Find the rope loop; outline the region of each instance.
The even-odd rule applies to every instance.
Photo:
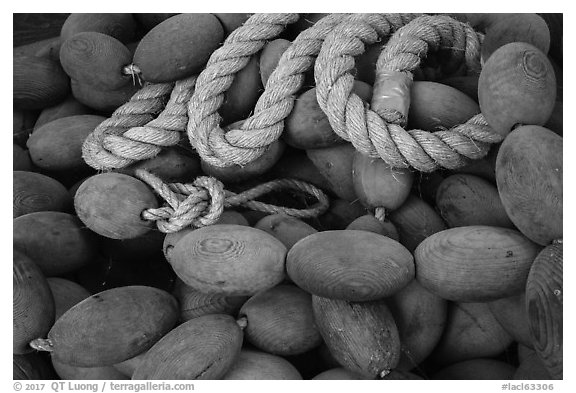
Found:
[[[413,73],[420,65],[423,58],[432,50],[448,50],[453,55],[449,60],[450,67],[454,69],[464,66],[468,73],[477,73],[480,68],[480,37],[469,25],[446,16],[422,16],[415,18],[398,29],[387,42],[378,59],[372,100],[370,108],[353,92],[354,79],[352,72],[355,65],[354,57],[364,51],[364,46],[374,44],[381,33],[373,17],[357,16],[341,23],[327,36],[316,61],[315,72],[318,104],[326,115],[335,133],[353,145],[359,152],[370,157],[383,159],[391,167],[407,168],[411,167],[422,172],[431,172],[440,168],[454,169],[465,165],[469,159],[480,159],[488,153],[490,143],[499,143],[503,138],[492,130],[481,114],[475,116],[463,124],[448,130],[433,132],[404,129],[408,114]]]

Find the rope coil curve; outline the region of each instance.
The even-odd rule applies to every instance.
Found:
[[[328,118],[335,133],[353,144],[356,149],[367,156],[383,159],[390,166],[403,168],[412,167],[421,172],[431,172],[439,168],[454,169],[466,164],[468,159],[480,159],[488,153],[490,143],[499,143],[503,138],[492,130],[481,114],[475,116],[463,124],[448,130],[433,132],[403,129],[408,114],[398,110],[398,105],[388,106],[387,97],[399,95],[392,93],[388,95],[376,91],[375,98],[385,97],[384,103],[373,102],[379,113],[365,106],[362,100],[352,92],[354,78],[350,71],[354,68],[354,56],[363,51],[365,45],[375,43],[379,33],[368,19],[359,18],[341,23],[327,38],[318,57],[315,68],[318,103]],[[464,62],[469,72],[477,72],[480,68],[480,40],[476,32],[468,25],[445,16],[421,16],[402,27],[391,37],[377,61],[377,74],[388,75],[392,78],[405,78],[394,85],[409,88],[413,71],[417,68],[428,51],[447,47],[454,53],[457,61]],[[409,92],[402,95],[409,99]],[[409,103],[402,106],[408,109]]]
[[[316,55],[319,51],[324,38],[346,15],[332,14],[322,19],[299,35],[282,56],[276,68],[269,77],[265,90],[257,102],[252,116],[244,121],[240,130],[231,130],[226,133],[219,126],[220,120],[217,111],[221,104],[225,84],[218,92],[218,96],[211,95],[206,90],[216,82],[210,78],[212,70],[207,67],[200,75],[197,90],[190,101],[189,110],[188,136],[192,145],[196,148],[202,159],[211,165],[219,167],[248,164],[262,155],[267,147],[279,138],[283,130],[283,121],[292,111],[296,92],[303,86],[305,72],[311,69]],[[215,53],[217,60],[227,52],[228,39],[219,54]],[[218,64],[211,59],[208,63]]]
[[[125,167],[137,161],[151,158],[158,154],[162,147],[173,146],[181,140],[182,134],[187,131],[188,115],[188,105],[195,88],[197,76],[193,76],[175,83],[157,84],[147,84],[132,97],[130,101],[120,107],[88,137],[83,146],[83,158],[88,165],[99,170],[107,170]],[[298,20],[298,14],[255,14],[243,25],[230,34],[220,52],[214,51],[208,64],[218,63],[208,71],[204,70],[204,78],[208,80],[214,92],[216,101],[223,99],[223,93],[232,83],[234,75],[244,67],[252,55],[258,52],[267,41],[274,38],[282,32],[288,24]],[[151,107],[150,98],[156,99],[155,106]],[[221,78],[214,84],[210,81],[217,77]],[[149,116],[138,116],[144,113]]]

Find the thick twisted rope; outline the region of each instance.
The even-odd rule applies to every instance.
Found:
[[[279,138],[283,130],[284,120],[292,110],[296,94],[303,85],[305,72],[312,68],[326,36],[341,22],[348,19],[367,18],[386,36],[418,16],[414,14],[373,14],[365,15],[331,14],[301,33],[284,53],[275,69],[268,80],[265,90],[255,106],[254,114],[243,123],[240,129],[224,132],[219,126],[220,119],[216,111],[221,103],[221,96],[217,99],[201,92],[212,88],[214,82],[207,68],[206,71],[208,78],[199,77],[196,91],[190,103],[188,133],[191,143],[198,151],[203,160],[214,166],[222,167],[236,165],[244,165],[260,157],[268,146]],[[207,89],[200,88],[200,84],[207,84]]]
[[[334,131],[342,138],[352,143],[357,150],[371,157],[380,157],[392,167],[412,167],[423,172],[432,172],[440,167],[454,169],[463,165],[470,159],[478,159],[487,155],[489,144],[499,142],[503,139],[491,129],[481,114],[475,116],[465,123],[448,130],[433,133],[421,130],[405,131],[404,126],[409,104],[409,90],[412,79],[412,72],[419,66],[422,59],[430,49],[451,48],[458,58],[465,62],[469,70],[478,71],[480,43],[476,32],[469,26],[445,16],[422,16],[399,29],[387,43],[377,62],[377,81],[375,85],[372,105],[376,110],[365,107],[363,102],[352,90],[354,78],[350,72],[354,66],[354,57],[364,51],[364,45],[374,43],[378,38],[378,31],[365,20],[348,21],[339,25],[326,39],[316,62],[315,71],[318,103],[327,116]]]
[[[220,117],[217,111],[223,101],[223,94],[230,86],[236,73],[246,65],[251,55],[262,48],[264,37],[273,38],[298,17],[293,14],[256,14],[230,36],[222,47],[213,54],[206,69],[199,78],[200,89],[194,92],[194,78],[177,82],[173,92],[171,84],[146,86],[128,103],[117,110],[112,118],[102,123],[86,141],[83,154],[88,164],[98,169],[108,169],[126,166],[136,161],[153,157],[165,146],[172,146],[180,141],[186,119],[185,106],[188,99],[188,133],[191,142],[205,161],[216,166],[244,165],[258,158],[270,144],[277,140],[283,131],[283,121],[292,110],[295,94],[302,86],[305,72],[311,69],[326,37],[332,31],[353,33],[360,22],[376,31],[376,40],[391,33],[419,15],[407,14],[330,15],[301,33],[281,58],[256,106],[254,115],[245,121],[240,130],[232,130],[226,133],[219,127]],[[487,149],[487,144],[497,142],[481,117],[472,119],[463,127],[431,134],[420,131],[406,131],[394,128],[403,124],[405,117],[400,117],[400,111],[372,104],[375,109],[364,114],[337,106],[339,114],[329,110],[327,114],[336,132],[342,132],[338,124],[358,126],[338,135],[352,142],[357,149],[373,157],[380,156],[393,166],[412,166],[420,170],[431,171],[440,166],[451,168],[462,165],[465,161],[459,155],[472,159],[482,157]],[[453,48],[452,67],[456,67],[462,56],[475,52],[466,47],[475,44],[476,32],[453,23],[438,23],[440,16],[419,18],[418,22],[431,21],[430,25],[423,24],[416,29],[424,38],[417,36],[426,49],[428,44],[435,48]],[[149,89],[163,90],[164,95],[173,93],[163,113],[147,124],[151,117],[140,116],[139,95],[145,95]],[[385,49],[378,63],[381,70],[385,52],[389,53],[388,64],[402,73],[411,72],[418,66],[421,54],[408,66],[402,62],[408,52],[402,50],[395,52]],[[349,78],[337,86],[344,89],[332,91],[332,96],[350,97],[344,108],[358,107],[357,96],[345,93],[351,83]],[[372,131],[375,127],[367,127],[372,123],[387,130],[383,135],[371,135],[372,140],[357,135]],[[329,65],[331,75],[340,76],[348,70],[341,70],[342,62]],[[346,52],[327,57],[333,60],[350,56]],[[451,131],[466,135],[476,134],[475,140],[465,139]],[[347,27],[334,28],[348,19]],[[342,121],[343,112],[349,116],[348,123]],[[400,39],[397,49],[407,44]],[[335,83],[328,82],[328,89],[334,88]],[[376,42],[365,37],[366,44]],[[421,147],[426,145],[432,146],[427,150]],[[386,123],[378,116],[374,112],[385,118]],[[382,140],[374,145],[374,140]]]
[[[187,103],[193,93],[196,80],[196,75],[176,82],[171,93],[170,98],[163,111],[154,119],[142,126],[130,128],[120,135],[110,134],[103,139],[103,147],[113,154],[135,162],[155,157],[163,147],[174,146],[180,142],[188,120],[187,113]]]
[[[299,35],[283,54],[276,68],[268,79],[266,87],[255,107],[254,114],[244,122],[240,130],[231,130],[226,133],[219,127],[220,117],[217,112],[221,104],[226,81],[218,82],[222,91],[207,92],[214,83],[208,69],[202,72],[199,79],[198,87],[189,104],[189,114],[188,135],[192,145],[197,149],[203,160],[214,166],[221,167],[247,164],[262,155],[266,147],[278,139],[282,131],[282,120],[287,117],[293,107],[294,95],[303,85],[305,72],[311,68],[323,40],[330,30],[343,19],[346,15],[332,14],[322,19]],[[221,49],[225,57],[226,44]]]
[[[82,149],[82,156],[86,163],[95,169],[102,170],[127,166],[135,161],[133,159],[116,154],[106,149],[104,141],[107,137],[112,136],[124,135],[126,131],[134,127],[143,126],[155,118],[165,107],[166,101],[172,90],[173,84],[147,84],[133,95],[129,101],[115,110],[111,117],[102,122],[87,138],[84,143]]]
[[[160,151],[162,147],[172,146],[178,144],[186,127],[188,121],[187,110],[187,104],[194,90],[196,75],[170,84],[149,84],[132,97],[128,102],[117,109],[109,119],[100,124],[84,143],[83,154],[85,161],[96,169],[111,169],[124,167],[139,161],[155,157]],[[130,119],[133,111],[131,109],[142,104],[141,95],[150,92],[156,92],[158,109],[166,100],[166,96],[171,95],[164,108],[155,119],[143,118],[139,121],[134,117],[134,123],[127,123],[125,120]],[[130,128],[124,125],[130,124]]]
[[[278,66],[269,79],[266,89],[256,105],[254,115],[244,122],[241,129],[226,133],[219,127],[220,117],[217,113],[224,93],[230,86],[236,73],[245,66],[253,52],[282,31],[287,23],[292,23],[297,17],[293,14],[258,14],[253,16],[227,39],[223,46],[213,54],[200,82],[201,90],[196,96],[196,102],[190,99],[194,92],[195,77],[176,82],[173,90],[171,84],[147,85],[128,102],[116,110],[110,119],[102,123],[86,141],[83,151],[85,162],[97,169],[112,169],[128,166],[136,161],[155,157],[162,147],[177,144],[184,129],[187,118],[184,106],[190,100],[188,113],[191,119],[187,129],[190,139],[204,160],[216,166],[243,165],[253,161],[261,155],[269,145],[279,138],[283,130],[283,120],[291,113],[296,94],[303,84],[305,72],[312,69],[316,57],[326,36],[349,14],[335,14],[327,16],[308,29],[301,33],[280,59]],[[172,94],[163,112],[147,124],[148,118],[129,118],[133,108],[138,106],[142,97],[155,89],[163,93],[158,97],[165,100],[167,95]],[[414,18],[419,14],[390,14],[375,17],[385,26],[391,25],[391,32]],[[200,120],[200,126],[193,125]],[[237,63],[240,57],[243,63]]]
[[[90,166],[101,170],[125,167],[137,161],[151,158],[157,155],[162,147],[173,146],[181,140],[182,133],[186,131],[188,120],[188,102],[193,94],[197,75],[171,84],[149,84],[134,95],[129,101],[114,112],[111,118],[101,124],[87,140],[83,148],[84,159]],[[298,18],[298,14],[255,14],[245,24],[234,31],[227,39],[223,47],[213,53],[212,57],[216,56],[212,62],[217,62],[207,72],[206,78],[218,78],[213,88],[217,91],[222,91],[221,81],[226,82],[224,91],[230,87],[235,74],[245,67],[252,55],[258,52],[267,41],[276,37],[285,29],[286,25],[295,22]],[[162,104],[160,108],[155,107],[156,118],[135,117],[141,113],[142,100],[154,93]],[[171,100],[163,107],[169,94]],[[224,80],[218,77],[225,75]]]
[[[279,35],[285,28],[287,24],[293,23],[299,19],[298,14],[255,14],[243,26],[230,34],[224,45],[212,54],[205,69],[199,75],[195,91],[188,105],[188,134],[191,144],[197,151],[203,160],[209,164],[221,167],[220,160],[214,158],[211,143],[215,143],[218,148],[235,158],[231,164],[237,163],[238,159],[250,153],[241,142],[238,149],[226,149],[229,136],[233,138],[236,133],[232,131],[225,134],[224,130],[220,127],[221,117],[218,112],[224,101],[225,93],[233,83],[235,73],[244,68],[252,56],[261,50],[269,40]],[[240,141],[246,139],[246,135],[242,135]],[[261,143],[267,141],[258,141],[254,147]]]
[[[154,175],[144,170],[139,169],[135,173],[137,177],[149,185],[167,202],[168,206],[147,209],[141,214],[144,219],[157,222],[158,229],[165,233],[177,232],[188,226],[199,227],[211,225],[217,222],[224,208],[239,206],[271,214],[276,214],[280,213],[298,218],[308,218],[315,217],[325,212],[329,205],[329,199],[321,190],[305,182],[291,179],[281,179],[270,181],[238,194],[225,190],[223,184],[215,178],[209,177],[199,177],[192,184],[172,183],[167,184]],[[306,209],[299,209],[277,206],[257,201],[255,199],[268,193],[280,190],[292,190],[305,193],[314,197],[319,202]]]

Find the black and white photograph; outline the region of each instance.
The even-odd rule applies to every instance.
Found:
[[[347,12],[311,13],[212,13],[191,3],[181,9],[190,13],[91,13],[13,12],[13,238],[13,376],[6,388],[16,392],[211,391],[222,389],[240,392],[305,390],[394,392],[414,389],[444,392],[568,391],[563,370],[563,13],[490,12],[384,13]],[[242,384],[210,385],[202,380],[271,381],[265,388]],[[335,382],[289,384],[288,380],[339,380]],[[165,3],[154,8],[178,11],[176,4]],[[448,9],[430,4],[421,10]],[[339,9],[326,2],[316,8]],[[369,9],[388,10],[384,2]]]

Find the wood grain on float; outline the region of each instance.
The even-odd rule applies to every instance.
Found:
[[[528,311],[530,331],[532,335],[534,349],[544,364],[553,379],[563,379],[563,246],[560,242],[547,247],[539,254],[531,268],[526,287],[526,306]]]

